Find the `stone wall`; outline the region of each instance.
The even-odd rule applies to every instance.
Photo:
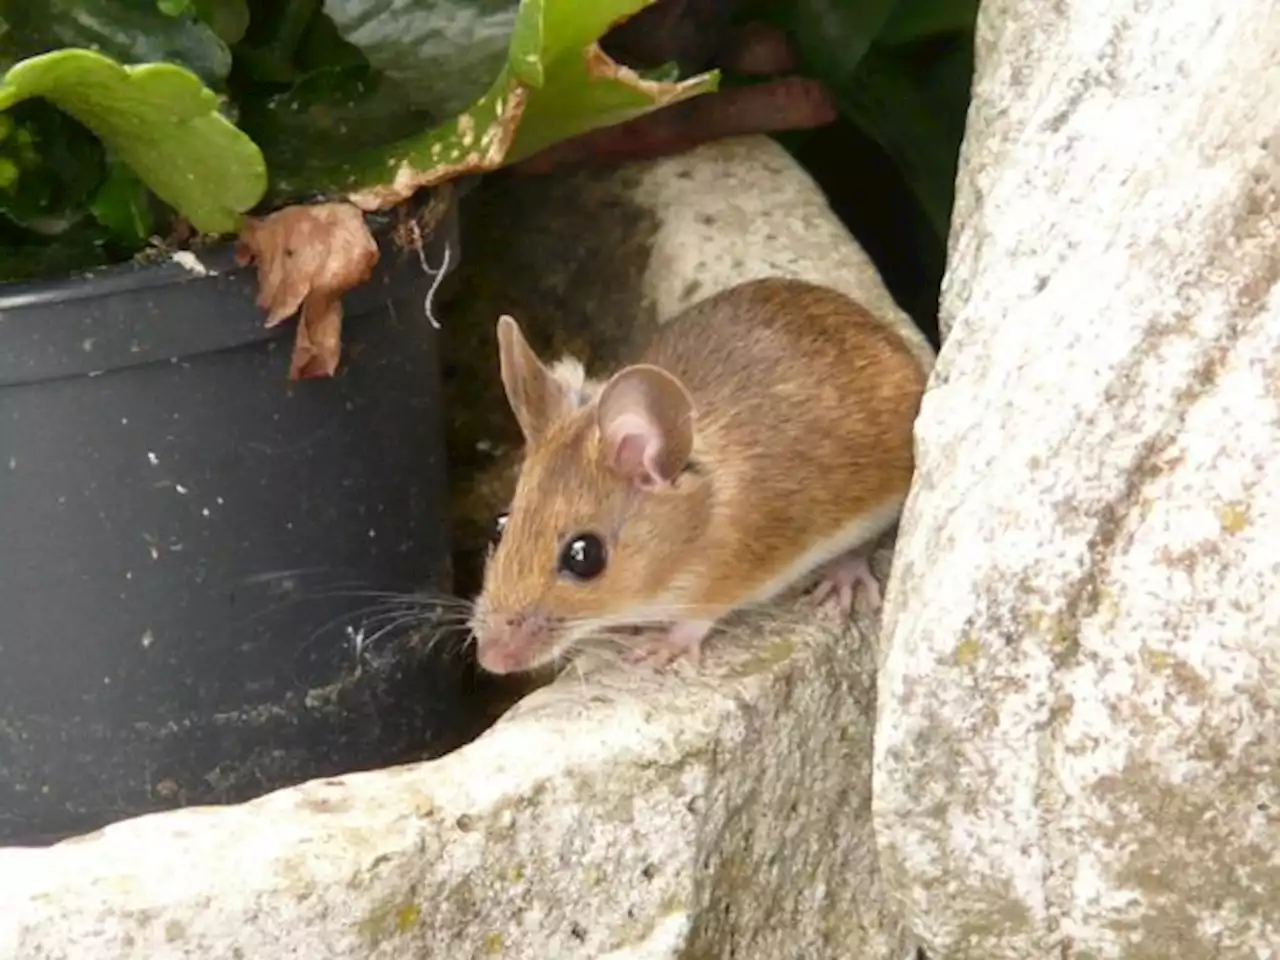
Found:
[[[949,960],[1266,958],[1280,956],[1280,396],[1280,214],[1276,182],[1280,146],[1280,8],[1271,2],[1146,0],[984,0],[979,23],[978,62],[942,304],[946,340],[918,424],[919,472],[900,533],[885,623],[876,748],[876,826],[887,882],[934,957]]]

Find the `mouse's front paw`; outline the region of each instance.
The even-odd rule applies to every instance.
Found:
[[[702,642],[713,626],[712,621],[680,621],[673,624],[663,633],[647,638],[624,657],[629,664],[648,666],[655,670],[663,669],[679,658],[684,657],[695,666],[700,662]]]

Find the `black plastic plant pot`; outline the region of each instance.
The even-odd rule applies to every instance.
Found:
[[[41,843],[159,808],[240,801],[302,780],[440,754],[473,733],[481,710],[468,694],[469,666],[448,645],[404,638],[409,609],[373,592],[441,592],[451,586],[437,332],[424,307],[435,279],[418,255],[385,240],[375,277],[345,297],[343,364],[334,378],[288,382],[294,321],[266,330],[253,268],[237,268],[230,247],[144,266],[127,265],[62,282],[0,287],[0,844]],[[456,215],[436,230],[424,260],[439,266],[446,242],[454,265],[459,261]]]

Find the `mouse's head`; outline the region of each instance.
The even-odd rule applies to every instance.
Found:
[[[662,613],[678,603],[709,513],[709,484],[693,463],[694,411],[690,393],[676,377],[656,366],[633,364],[602,384],[586,381],[579,363],[564,360],[549,370],[531,350],[514,319],[503,316],[498,325],[501,376],[507,396],[526,442],[524,457],[510,509],[498,519],[472,624],[480,666],[493,674],[531,670],[562,656],[576,640],[595,629],[667,619]]]

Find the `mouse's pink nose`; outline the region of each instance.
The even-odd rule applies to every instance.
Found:
[[[534,661],[549,639],[549,619],[544,615],[528,611],[509,613],[490,611],[483,618],[481,629],[477,633],[477,658],[482,668],[493,673],[508,673],[526,669]]]

